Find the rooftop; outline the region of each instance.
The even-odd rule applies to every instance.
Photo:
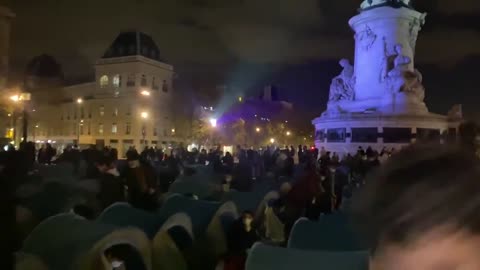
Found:
[[[121,57],[140,55],[155,61],[164,62],[160,56],[160,51],[158,47],[152,37],[142,32],[136,31],[128,31],[126,32],[121,32],[107,50],[101,59],[107,59]]]

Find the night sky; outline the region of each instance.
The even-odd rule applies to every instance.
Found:
[[[339,72],[338,59],[345,57],[353,59],[353,34],[348,25],[348,19],[356,13],[361,0],[82,0],[0,0],[18,14],[12,29],[11,67],[14,80],[24,71],[28,60],[39,54],[46,53],[55,57],[62,65],[67,81],[78,82],[92,77],[94,61],[101,56],[121,30],[137,29],[153,36],[161,51],[162,57],[175,66],[178,75],[177,84],[178,91],[192,91],[203,97],[207,94],[215,95],[215,85],[227,85],[238,92],[259,91],[264,83],[272,83],[278,87],[281,96],[308,112],[307,117],[318,116],[324,108],[331,78]],[[476,18],[480,17],[480,0],[421,0],[413,2],[418,11],[428,12],[427,23],[420,34],[417,47],[416,63],[419,70],[423,73],[428,105],[432,111],[444,113],[455,103],[463,103],[467,112],[473,116],[480,115],[480,110],[477,105],[480,100],[478,81],[480,70],[480,24]]]

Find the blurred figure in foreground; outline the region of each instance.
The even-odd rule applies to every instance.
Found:
[[[478,252],[480,245],[480,194],[480,167],[473,153],[455,149],[449,149],[437,145],[420,148],[408,148],[397,154],[369,179],[364,191],[357,199],[354,210],[357,223],[367,237],[373,253],[370,268],[371,270],[396,269],[422,270],[427,269],[480,269],[480,259]]]

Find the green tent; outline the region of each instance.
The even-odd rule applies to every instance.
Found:
[[[164,222],[169,218],[175,214],[182,212],[189,216],[191,220],[192,224],[193,232],[196,237],[204,233],[206,229],[216,212],[221,207],[221,203],[215,202],[210,202],[202,200],[196,200],[182,196],[173,196],[168,199],[160,209],[158,214]]]
[[[246,263],[246,270],[262,270],[266,269],[285,270],[289,270],[293,269],[298,270],[368,270],[368,260],[369,262],[368,252],[364,251],[352,252],[336,252],[314,251],[309,251],[269,246],[260,243],[256,243],[250,251]]]
[[[128,245],[132,250],[129,256],[125,256],[125,263],[127,264],[131,261],[136,261],[135,266],[139,269],[151,270],[151,246],[149,240],[141,230],[133,228],[118,228],[111,225],[101,224],[97,222],[91,222],[73,214],[60,214],[51,217],[39,224],[30,234],[24,242],[22,252],[32,254],[37,256],[43,260],[51,270],[66,270],[73,269],[77,270],[104,269],[108,266],[104,253],[105,250],[111,247],[119,245]]]
[[[23,253],[16,253],[15,256],[15,261],[16,259],[15,266],[15,270],[48,270],[47,266],[44,263],[40,258],[34,255]]]
[[[187,249],[192,247],[194,238],[192,228],[191,219],[184,213],[179,213],[170,217],[162,226],[153,239],[152,248],[153,248],[152,255],[152,265],[154,270],[166,270],[170,269],[181,270],[187,270],[188,268],[187,260],[183,251],[183,249]]]
[[[306,250],[342,251],[351,251],[364,250],[368,249],[364,244],[363,246],[352,229],[347,217],[341,214],[330,215],[322,216],[318,222],[310,221],[304,218],[298,220],[293,227],[288,242],[288,247],[291,248]]]
[[[106,208],[100,215],[97,219],[97,222],[114,225],[120,227],[133,227],[137,228],[141,230],[151,239],[153,239],[159,230],[162,223],[162,219],[158,215],[139,209],[132,207],[130,204],[122,202],[118,202]]]

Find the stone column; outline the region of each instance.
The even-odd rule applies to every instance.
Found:
[[[363,101],[372,100],[372,105],[376,103],[385,94],[386,86],[381,74],[386,67],[386,62],[389,57],[395,54],[394,47],[397,43],[403,45],[403,55],[408,56],[412,61],[408,68],[414,71],[414,61],[415,47],[418,33],[422,27],[426,15],[409,8],[404,7],[400,8],[395,8],[387,6],[382,6],[362,11],[348,22],[355,32],[355,69],[356,83],[355,88],[357,101]]]
[[[4,88],[7,79],[8,73],[9,46],[10,38],[10,21],[16,16],[9,9],[2,6],[0,6],[0,89]]]

